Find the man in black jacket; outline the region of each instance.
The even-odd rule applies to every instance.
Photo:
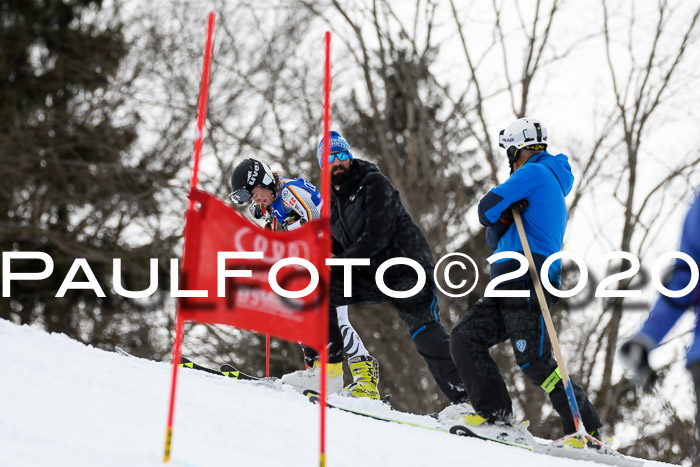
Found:
[[[352,296],[344,297],[345,274],[341,266],[332,266],[330,294],[330,305],[332,310],[341,305],[375,304],[391,302],[404,323],[419,353],[425,360],[436,382],[444,394],[453,402],[462,400],[465,396],[464,386],[450,355],[449,338],[439,319],[438,299],[433,283],[434,260],[428,244],[422,232],[404,208],[398,191],[373,163],[353,158],[347,141],[334,130],[331,134],[330,155],[332,191],[331,222],[333,241],[333,253],[336,258],[369,258],[369,266],[352,266]],[[426,283],[418,293],[409,298],[392,298],[381,291],[374,280],[377,268],[388,259],[406,257],[418,263],[425,273]],[[415,287],[418,277],[417,271],[407,265],[396,265],[387,269],[383,275],[385,286],[394,291],[405,291]],[[330,314],[330,334],[329,361],[342,360],[343,341],[339,331],[335,312]],[[307,359],[314,359],[317,353],[306,347],[305,352]],[[323,141],[320,141],[318,151],[320,162]]]

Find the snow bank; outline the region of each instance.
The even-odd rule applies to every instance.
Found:
[[[0,353],[3,357],[0,381],[0,466],[74,467],[79,466],[162,466],[162,458],[171,372],[170,364],[122,356],[83,345],[62,335],[51,334],[0,320]],[[319,408],[297,393],[276,390],[182,368],[179,377],[173,436],[172,466],[318,466],[318,430]],[[328,467],[413,466],[434,466],[445,465],[541,467],[545,466],[580,467],[597,464],[554,458],[510,447],[418,428],[373,420],[330,409],[327,420],[327,463]],[[420,416],[405,415],[412,421]],[[666,464],[647,462],[649,466]]]

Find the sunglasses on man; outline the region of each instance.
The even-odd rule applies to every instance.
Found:
[[[331,165],[336,158],[341,161],[345,161],[346,160],[350,157],[350,153],[347,151],[339,151],[341,152],[337,152],[329,154],[328,161],[329,165],[330,163]],[[319,157],[319,166],[322,167],[322,157]]]

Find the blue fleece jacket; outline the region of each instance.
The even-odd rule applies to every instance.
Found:
[[[567,158],[563,153],[555,156],[545,152],[533,156],[504,182],[487,193],[481,200],[478,208],[480,222],[487,227],[488,242],[495,252],[509,251],[524,252],[514,223],[498,238],[492,226],[498,222],[502,212],[515,202],[525,198],[529,203],[522,214],[524,228],[538,271],[546,258],[561,249],[568,216],[564,197],[571,191],[574,178]],[[502,260],[491,265],[491,277],[493,278],[518,269],[519,263],[515,260]],[[549,278],[551,283],[560,285],[561,263],[558,259],[549,269]]]
[[[692,307],[696,315],[696,322],[694,340],[687,353],[687,365],[700,362],[700,322],[697,321],[697,317],[700,312],[700,286],[697,282],[694,290],[684,296],[676,298],[671,298],[661,295],[649,315],[640,332],[648,337],[657,345],[669,331],[687,309]],[[698,194],[689,211],[685,220],[679,251],[686,253],[692,258],[696,265],[700,265],[700,194]],[[671,290],[680,290],[684,288],[690,283],[691,273],[690,268],[684,260],[677,260],[670,280],[666,287]]]

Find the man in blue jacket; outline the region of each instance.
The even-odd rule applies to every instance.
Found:
[[[547,392],[554,407],[561,417],[565,434],[570,434],[576,431],[558,366],[553,356],[540,308],[529,274],[503,279],[504,275],[516,271],[521,264],[515,259],[503,259],[491,265],[491,278],[501,280],[493,295],[480,299],[457,323],[451,332],[451,353],[467,391],[472,406],[464,406],[462,422],[469,426],[508,425],[512,424],[512,403],[499,368],[489,354],[489,348],[510,339],[517,363],[528,378]],[[566,155],[553,156],[546,152],[547,132],[537,119],[521,118],[500,133],[499,144],[506,150],[511,169],[510,178],[487,193],[479,202],[479,221],[487,227],[487,245],[498,253],[508,251],[524,253],[513,219],[511,208],[516,207],[521,211],[525,231],[538,271],[547,257],[560,250],[568,217],[565,200],[573,185],[573,176]],[[602,424],[594,408],[579,385],[572,383],[585,427],[595,435]],[[560,261],[550,266],[549,279],[552,284],[560,284]],[[518,292],[529,296],[505,297],[501,294]],[[546,292],[548,305],[553,305],[557,299]]]
[[[673,291],[679,291],[694,283],[694,289],[679,297],[660,296],[639,332],[623,344],[620,349],[620,359],[624,366],[633,372],[635,381],[642,386],[650,386],[654,384],[655,375],[648,362],[648,353],[657,346],[687,309],[693,309],[697,316],[700,312],[700,289],[697,278],[700,261],[700,194],[699,192],[686,217],[679,250],[689,256],[694,266],[679,258],[675,263],[673,273],[666,287]],[[700,394],[700,321],[696,321],[694,339],[687,353],[687,366],[693,377],[696,395]],[[696,435],[700,439],[697,430],[700,425],[700,410],[696,410]],[[700,449],[700,440],[697,445]]]

